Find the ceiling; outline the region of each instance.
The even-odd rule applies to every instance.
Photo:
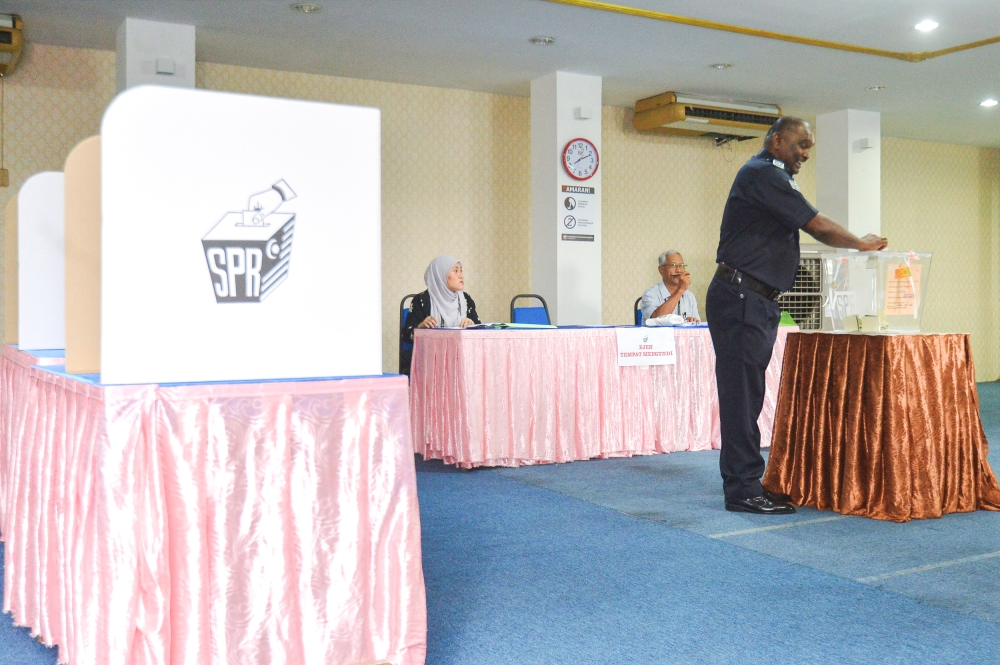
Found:
[[[126,16],[197,25],[197,59],[203,61],[528,96],[531,79],[558,70],[603,76],[604,104],[631,107],[637,99],[670,90],[779,104],[785,112],[810,115],[847,108],[880,111],[885,135],[1000,148],[1000,106],[985,109],[978,104],[988,97],[1000,100],[1000,43],[915,64],[533,0],[311,0],[323,10],[310,16],[290,10],[291,0],[12,0],[0,3],[0,11],[23,16],[27,42],[114,50],[116,29]],[[662,0],[617,0],[617,4],[784,33],[896,51],[930,51],[1000,35],[1000,2],[993,0]],[[940,28],[927,34],[912,27],[927,17],[940,22]],[[542,35],[556,37],[555,46],[533,46],[527,38]],[[713,70],[709,63],[732,62],[732,69]],[[888,86],[879,93],[865,90],[872,85]]]

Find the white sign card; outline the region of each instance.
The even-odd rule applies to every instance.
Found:
[[[110,384],[250,380],[381,374],[381,306],[380,113],[377,109],[143,85],[121,93],[109,106],[102,124],[102,230],[101,381]]]
[[[594,216],[600,213],[596,204],[596,189],[590,186],[578,185],[561,185],[561,197],[563,210],[561,212],[562,233],[561,240],[594,242],[595,230]]]
[[[24,350],[65,349],[65,325],[64,176],[62,172],[42,172],[27,179],[18,194],[18,346]]]
[[[675,337],[673,328],[621,327],[616,329],[617,343],[617,366],[676,365]]]
[[[921,272],[921,267],[919,263],[912,266],[905,264],[888,264],[887,269],[885,314],[889,316],[917,316],[920,296]]]

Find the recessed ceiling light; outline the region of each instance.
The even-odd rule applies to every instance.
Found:
[[[915,29],[920,31],[927,32],[931,31],[937,28],[939,24],[932,20],[928,19],[916,24]]]
[[[715,69],[720,70],[732,68],[734,66],[732,63],[722,62],[717,63],[709,64],[709,67]]]
[[[984,107],[993,107],[998,105],[998,100],[990,98],[991,99],[984,100],[980,105]]]
[[[291,8],[296,11],[307,14],[318,13],[322,8],[318,6],[313,4],[298,3],[291,5]]]
[[[534,45],[543,46],[547,46],[554,45],[556,41],[554,37],[541,36],[529,38],[529,42]]]
[[[868,86],[867,85],[866,90],[871,91],[881,91],[885,90],[889,86],[883,85],[871,85],[873,86]]]

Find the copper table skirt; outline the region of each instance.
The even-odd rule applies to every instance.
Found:
[[[1000,510],[1000,487],[987,459],[988,444],[980,419],[974,368],[968,334],[870,335],[822,333],[793,333],[788,336],[774,425],[771,453],[763,483],[768,490],[790,494],[794,503],[846,514],[900,522],[980,509]]]

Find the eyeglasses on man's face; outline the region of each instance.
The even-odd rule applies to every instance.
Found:
[[[676,268],[685,269],[687,268],[687,264],[683,263],[668,263],[663,267],[667,267],[669,269],[674,269]]]

